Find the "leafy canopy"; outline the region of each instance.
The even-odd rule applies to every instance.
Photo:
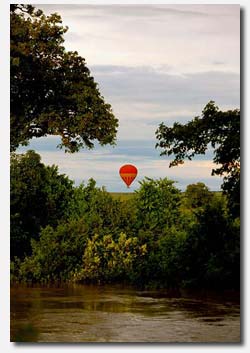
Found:
[[[11,259],[15,256],[23,257],[25,254],[29,254],[31,250],[30,239],[38,239],[41,228],[48,225],[55,226],[64,218],[68,217],[67,216],[74,191],[73,187],[73,183],[68,177],[63,174],[59,174],[57,166],[45,166],[41,161],[41,156],[33,151],[29,151],[25,154],[11,154],[10,173],[10,220],[11,230],[10,234],[11,244]]]
[[[195,117],[194,119],[183,125],[177,122],[174,123],[173,127],[168,127],[162,122],[156,132],[156,136],[159,141],[155,146],[162,149],[161,155],[175,155],[174,160],[170,163],[170,167],[185,163],[184,162],[185,157],[190,160],[197,154],[204,154],[210,145],[214,148],[214,155],[213,162],[219,166],[212,170],[212,175],[217,175],[224,176],[224,182],[222,186],[223,190],[228,193],[230,200],[232,209],[234,213],[239,213],[240,183],[240,113],[239,109],[224,111],[219,110],[219,109],[212,100],[205,107],[202,112],[202,116]]]
[[[157,234],[157,233],[169,228],[176,223],[179,217],[180,192],[173,184],[175,182],[166,178],[156,180],[146,177],[140,182],[140,188],[136,192],[135,201],[138,225],[139,229],[146,229],[152,231]]]
[[[219,192],[210,192],[204,183],[189,185],[184,193],[175,188],[172,181],[167,179],[154,180],[147,178],[142,181],[139,189],[133,197],[133,202],[128,201],[112,200],[112,196],[102,188],[97,188],[94,180],[90,180],[87,185],[72,188],[68,180],[42,164],[38,155],[30,151],[28,155],[14,158],[15,172],[15,202],[11,209],[15,221],[11,237],[12,247],[11,281],[31,281],[43,283],[57,281],[71,281],[91,283],[128,283],[143,287],[170,288],[192,287],[203,288],[239,288],[240,252],[240,242],[239,219],[233,219],[229,215],[226,197]],[[37,233],[28,234],[29,229],[22,227],[28,220],[31,227],[33,221],[41,216],[39,226],[46,218],[46,208],[53,206],[52,200],[56,207]],[[25,199],[25,190],[31,189],[29,200]],[[40,215],[34,208],[39,205]],[[54,222],[56,213],[58,222]],[[66,196],[66,189],[71,193]],[[20,251],[13,254],[13,249]],[[17,213],[26,208],[22,214]]]
[[[63,36],[68,28],[62,26],[62,19],[57,13],[47,16],[40,10],[35,10],[34,6],[12,4],[10,14],[10,70],[11,92],[11,150],[13,151],[20,145],[27,145],[29,140],[33,137],[39,137],[49,135],[61,135],[61,142],[60,147],[70,152],[78,151],[82,147],[92,148],[96,139],[101,145],[114,144],[118,125],[118,121],[113,114],[110,105],[105,102],[99,91],[98,87],[86,66],[85,59],[79,56],[77,52],[66,51],[63,45],[64,40]]]

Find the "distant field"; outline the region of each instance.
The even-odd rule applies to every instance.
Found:
[[[117,200],[119,199],[123,201],[129,200],[130,199],[134,197],[135,193],[131,192],[130,193],[126,192],[120,192],[122,193],[116,192],[112,192],[110,193],[113,198]]]
[[[134,197],[135,193],[133,192],[110,192],[110,193],[113,198],[117,200],[120,199],[121,201],[125,201],[130,199]],[[223,193],[220,191],[210,191],[213,193]],[[181,192],[181,196],[184,197],[185,197],[185,192]]]

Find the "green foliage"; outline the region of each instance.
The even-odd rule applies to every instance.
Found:
[[[22,250],[28,243],[31,248],[31,254],[24,257],[13,257],[11,264],[11,281],[17,280],[38,282],[67,281],[103,283],[123,282],[135,284],[142,287],[149,286],[168,288],[188,287],[229,288],[239,288],[240,244],[239,220],[230,216],[227,199],[222,193],[210,192],[203,183],[189,185],[183,194],[174,186],[174,182],[166,178],[157,180],[146,178],[140,182],[140,187],[132,198],[125,200],[116,199],[103,188],[97,188],[94,180],[90,179],[86,185],[82,184],[78,187],[72,187],[63,176],[59,176],[56,169],[46,167],[42,164],[38,155],[30,151],[27,155],[13,157],[15,176],[12,183],[15,187],[14,199],[18,197],[22,208],[33,204],[41,191],[43,197],[39,207],[41,212],[45,206],[48,213],[46,226],[39,223],[39,231],[32,237],[25,228],[14,226],[12,232],[17,235]],[[18,215],[25,225],[29,219],[29,212]],[[34,194],[26,191],[33,185]],[[16,239],[12,237],[11,241],[16,245]],[[70,193],[66,196],[66,188]]]
[[[200,209],[200,208],[205,206],[206,204],[210,202],[212,195],[209,191],[208,187],[203,183],[199,182],[197,183],[188,185],[185,192],[183,200],[184,205],[188,208],[191,209]]]
[[[11,150],[13,151],[20,145],[27,145],[30,138],[51,135],[61,135],[61,147],[67,151],[74,152],[85,146],[89,148],[93,148],[95,139],[102,145],[114,143],[118,125],[118,121],[113,114],[110,105],[105,102],[99,91],[98,87],[86,66],[85,59],[79,56],[77,52],[67,52],[63,46],[64,40],[63,36],[69,28],[62,26],[61,17],[56,13],[46,17],[41,10],[36,10],[32,5],[24,5],[12,4],[10,8],[10,77],[11,115],[10,119],[11,127]]]
[[[221,112],[212,100],[203,109],[201,117],[196,117],[191,121],[184,125],[176,122],[172,127],[168,127],[162,123],[156,132],[156,136],[159,141],[155,146],[162,148],[161,155],[174,155],[175,159],[170,163],[170,167],[184,163],[183,159],[187,158],[190,160],[197,154],[204,154],[210,145],[214,148],[214,162],[218,167],[212,170],[212,175],[224,175],[224,182],[221,188],[229,195],[229,203],[232,214],[236,217],[239,216],[240,207],[240,112],[238,109]]]
[[[240,243],[240,236],[239,221],[232,220],[228,213],[227,203],[222,194],[214,193],[209,203],[202,209],[200,209],[197,215],[197,221],[188,235],[186,241],[183,245],[182,251],[183,261],[183,271],[182,280],[185,285],[189,286],[222,288],[235,286],[239,289],[240,268],[240,253],[239,249]]]
[[[161,236],[158,241],[156,255],[156,259],[158,264],[157,282],[161,284],[162,287],[173,288],[178,288],[182,282],[182,272],[183,254],[182,250],[184,245],[186,241],[187,234],[185,231],[177,230],[176,228],[172,228],[166,235]]]
[[[164,253],[162,246],[162,238],[171,238],[178,228],[182,230],[182,219],[180,211],[181,194],[179,190],[174,186],[174,182],[166,178],[155,180],[150,178],[146,178],[140,182],[140,188],[135,193],[133,200],[136,215],[135,224],[137,235],[141,243],[147,244],[147,252],[142,263],[138,264],[134,275],[137,284],[143,286],[149,283],[154,284],[171,285],[171,280],[163,275],[161,266],[164,256],[159,255]]]
[[[180,208],[181,210],[181,216],[184,228],[188,231],[192,226],[197,223],[197,217],[204,209],[208,203],[210,203],[212,196],[213,198],[213,192],[212,194],[204,183],[199,182],[197,183],[188,185],[185,191],[182,195]]]
[[[84,281],[105,282],[124,281],[133,278],[134,266],[137,261],[138,264],[138,259],[142,260],[147,251],[147,244],[139,245],[139,239],[135,237],[127,237],[125,233],[121,233],[116,241],[115,241],[111,235],[107,235],[102,238],[97,235],[90,239],[88,241],[83,258],[83,268],[74,276],[76,280]]]
[[[48,225],[54,226],[64,217],[73,193],[73,182],[64,175],[58,174],[58,169],[54,166],[45,166],[41,161],[41,157],[33,151],[29,151],[25,154],[11,154],[10,177],[10,191],[11,235],[11,259],[15,256],[22,257],[26,254],[30,254],[31,249],[30,242],[30,238],[38,239],[39,234],[41,227]]]
[[[119,200],[113,198],[111,194],[106,191],[105,188],[100,188],[96,187],[96,182],[92,179],[90,179],[87,185],[82,184],[74,190],[74,196],[72,197],[69,209],[70,211],[70,218],[83,218],[88,225],[90,230],[90,236],[92,236],[96,233],[101,235],[110,234],[114,236],[124,231],[131,230],[131,224],[135,222],[134,208],[132,200],[125,203]]]
[[[174,182],[166,178],[164,179],[154,180],[146,177],[144,180],[140,182],[140,189],[136,192],[136,196],[134,201],[136,205],[137,220],[138,224],[138,229],[151,230],[156,234],[166,230],[175,224],[178,224],[180,214],[179,210],[180,198],[180,192],[174,185],[173,187]]]
[[[82,255],[88,238],[88,232],[89,230],[86,224],[80,220],[73,220],[69,222],[60,224],[55,228],[48,226],[41,231],[41,235],[39,241],[31,240],[32,250],[32,254],[30,257],[26,257],[20,266],[19,273],[20,278],[29,281],[41,282],[46,281],[65,280],[70,279],[72,274],[80,267]]]
[[[221,112],[211,100],[204,109],[202,115],[183,125],[176,123],[171,128],[161,124],[156,132],[159,147],[163,149],[161,155],[176,155],[170,166],[181,164],[185,158],[191,159],[197,154],[204,154],[211,145],[214,150],[214,161],[218,167],[211,172],[224,177],[223,190],[227,196],[210,192],[203,183],[189,185],[184,194],[177,189],[171,180],[146,178],[140,182],[140,187],[133,196],[111,195],[103,188],[97,188],[94,179],[77,187],[64,175],[59,175],[57,166],[45,166],[41,161],[41,157],[33,151],[20,155],[12,153],[10,173],[11,193],[11,280],[42,282],[60,281],[109,282],[127,282],[144,286],[151,285],[170,288],[183,287],[240,288],[240,175],[240,110]],[[26,145],[32,137],[51,135],[61,135],[61,148],[71,152],[77,151],[82,147],[92,148],[96,139],[101,145],[114,144],[118,124],[110,105],[106,104],[83,58],[76,52],[67,52],[63,46],[64,38],[67,28],[62,26],[61,17],[57,14],[46,16],[31,5],[12,4],[10,21],[11,135],[11,152],[21,145]]]

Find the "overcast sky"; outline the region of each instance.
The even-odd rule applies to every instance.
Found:
[[[240,108],[240,5],[77,5],[57,5],[35,5],[47,14],[58,12],[69,29],[65,36],[65,49],[74,50],[84,57],[106,101],[111,104],[114,112],[119,121],[119,128],[116,147],[97,147],[92,151],[82,151],[76,154],[67,154],[55,148],[59,141],[56,136],[31,141],[29,148],[33,148],[41,154],[44,163],[59,165],[59,171],[66,174],[78,184],[93,177],[100,186],[104,185],[108,191],[128,191],[118,175],[119,166],[126,163],[136,164],[140,173],[130,190],[138,189],[138,181],[147,176],[155,178],[168,177],[177,181],[176,186],[183,190],[188,184],[200,181],[204,182],[212,190],[219,190],[222,179],[211,175],[212,161],[212,152],[183,165],[169,169],[169,160],[159,156],[161,150],[155,150],[155,132],[159,124],[163,122],[169,125],[176,121],[184,123],[199,115],[208,101],[214,100],[221,109]],[[28,150],[23,148],[19,151]]]

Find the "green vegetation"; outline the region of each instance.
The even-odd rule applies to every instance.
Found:
[[[121,199],[109,193],[103,188],[97,188],[94,179],[77,187],[64,175],[59,174],[56,167],[47,167],[41,163],[40,156],[32,150],[22,155],[13,155],[11,161],[11,188],[12,192],[11,213],[11,277],[12,281],[28,281],[46,283],[53,281],[67,281],[89,283],[128,283],[140,286],[151,286],[169,288],[189,287],[216,288],[239,288],[240,244],[239,217],[233,217],[229,211],[227,195],[212,192],[202,183],[189,185],[183,194],[176,188],[173,181],[166,178],[157,180],[146,178],[140,182],[140,188],[127,199]]]
[[[128,192],[112,192],[110,193],[113,198],[113,199],[117,200],[126,201],[134,197],[134,193]]]
[[[185,163],[184,162],[185,157],[190,160],[197,154],[205,154],[206,150],[211,146],[214,150],[214,163],[218,165],[218,168],[212,170],[212,175],[217,175],[224,176],[224,180],[222,187],[224,193],[228,195],[229,208],[233,215],[240,216],[240,112],[238,109],[221,112],[212,100],[203,109],[201,117],[196,117],[191,121],[184,125],[177,122],[171,128],[162,123],[156,132],[156,136],[159,141],[156,146],[162,149],[161,155],[174,155],[175,159],[170,163],[170,167]]]
[[[93,178],[78,187],[65,175],[59,174],[56,166],[45,166],[36,152],[30,150],[25,154],[14,154],[18,146],[27,144],[31,138],[49,135],[61,136],[60,147],[70,152],[77,152],[81,147],[93,148],[95,140],[102,145],[115,143],[118,124],[110,105],[105,102],[83,58],[76,52],[67,52],[63,46],[63,36],[67,29],[61,25],[61,17],[57,14],[46,16],[31,5],[11,4],[10,31],[11,157],[10,177],[11,189],[11,281],[37,282],[66,281],[105,283],[124,282],[141,286],[152,286],[168,288],[190,287],[209,288],[240,288],[240,110],[222,112],[212,101],[205,106],[201,117],[196,117],[184,126],[176,122],[171,128],[162,123],[157,130],[158,147],[162,148],[161,155],[176,155],[171,165],[179,165],[186,158],[191,159],[197,154],[203,154],[211,146],[214,150],[214,161],[218,167],[211,173],[224,176],[223,193],[213,193],[202,183],[189,185],[183,194],[168,178],[158,180],[147,178],[141,181],[139,189],[134,193],[109,193],[103,188],[98,188]]]
[[[70,152],[74,152],[83,147],[92,148],[94,145],[94,141],[98,141],[101,145],[114,144],[118,125],[118,121],[113,114],[110,105],[105,102],[99,91],[97,84],[91,76],[84,59],[75,52],[66,51],[63,45],[64,40],[63,36],[69,28],[61,26],[62,20],[58,14],[52,14],[46,17],[41,10],[36,10],[32,5],[10,4],[10,74],[11,112],[10,118],[11,130],[11,150],[15,151],[19,145],[27,145],[31,138],[52,135],[62,136],[60,147]]]
[[[11,154],[10,180],[11,186],[10,196],[11,210],[11,230],[10,234],[11,244],[11,258],[16,256],[21,258],[31,253],[31,244],[30,239],[39,239],[39,233],[41,228],[50,225],[55,227],[66,215],[74,193],[73,182],[64,175],[59,175],[58,170],[56,166],[49,167],[41,163],[41,159],[39,155],[33,151],[28,151],[25,155]]]

